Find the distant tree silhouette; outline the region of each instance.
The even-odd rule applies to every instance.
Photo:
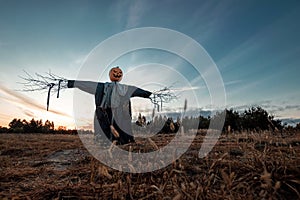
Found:
[[[259,107],[252,107],[247,110],[243,112],[234,111],[233,109],[226,109],[222,112],[217,112],[212,118],[217,121],[224,117],[224,111],[225,113],[225,120],[223,128],[223,132],[238,132],[250,130],[254,131],[275,130],[281,130],[285,127],[282,124],[281,120],[274,120],[274,116],[269,115],[267,111],[262,108],[258,106]],[[156,132],[161,133],[175,133],[179,130],[180,126],[184,126],[184,131],[188,131],[192,129],[208,129],[210,122],[211,118],[210,116],[206,117],[200,115],[199,117],[189,117],[187,116],[182,119],[178,119],[175,123],[172,118],[170,118],[159,116],[155,118],[154,122],[148,122],[146,126],[163,127]],[[137,123],[138,125],[142,124],[142,116],[140,113]]]
[[[9,129],[5,127],[0,126],[0,133],[5,133],[9,132]]]
[[[242,115],[242,126],[244,129],[257,130],[282,130],[283,126],[281,120],[274,120],[274,116],[269,115],[267,111],[258,106],[259,107],[252,107],[251,109],[245,110],[245,111]]]
[[[244,112],[242,115],[242,127],[247,129],[254,130],[265,130],[269,129],[269,125],[268,114],[265,110],[260,107],[253,107],[249,109],[244,111]]]
[[[9,124],[9,132],[22,133],[24,132],[23,125],[22,121],[19,119],[14,118]]]
[[[229,131],[233,131],[237,130],[237,131],[241,130],[242,126],[240,114],[236,111],[233,111],[233,109],[229,109],[231,110],[226,109],[225,111],[226,113],[224,126],[224,130]]]
[[[138,118],[136,122],[136,126],[137,125],[142,127],[146,125],[146,117],[141,115],[141,113],[139,113]]]
[[[174,133],[178,132],[180,125],[178,121],[178,123],[173,121],[173,119],[171,118],[167,118],[167,119],[164,125],[160,131],[158,132],[161,133]]]
[[[9,124],[9,129],[7,129],[7,132],[20,133],[52,133],[54,130],[54,122],[51,122],[48,120],[47,119],[44,125],[43,122],[40,118],[40,120],[35,120],[33,117],[29,122],[24,119],[23,120],[14,118]]]
[[[209,127],[210,120],[210,116],[206,117],[200,115],[199,118],[199,122],[198,129],[208,129]]]
[[[284,130],[282,129],[293,131],[300,130],[300,123],[297,124],[296,127],[286,127],[285,128],[286,124],[282,124],[282,121],[278,119],[274,120],[274,116],[270,115],[267,111],[262,108],[258,106],[259,107],[252,107],[248,109],[243,112],[238,112],[231,109],[225,109],[226,114],[225,119],[223,131],[225,132],[232,131],[236,133],[249,130],[256,131],[273,130]],[[171,118],[160,116],[155,116],[151,121],[147,122],[145,117],[143,115],[139,114],[137,122],[134,124],[139,126],[136,126],[135,131],[142,131],[146,130],[145,127],[151,132],[164,133],[177,133],[180,127],[183,126],[185,131],[189,131],[191,129],[208,129],[210,122],[211,118],[210,116],[206,117],[200,115],[199,117],[191,117],[177,118],[177,121],[175,121]],[[54,128],[54,123],[47,120],[43,123],[42,119],[38,120],[32,119],[28,121],[15,118],[9,123],[9,128],[0,128],[0,132],[27,133],[48,133],[71,134],[77,134],[76,130],[67,130],[65,126],[60,126],[56,131]],[[219,117],[222,117],[224,113],[216,113],[212,118],[217,121]],[[87,133],[91,133],[88,130]]]
[[[54,123],[49,121],[50,120],[46,120],[44,126],[44,131],[43,132],[49,133],[54,131]]]

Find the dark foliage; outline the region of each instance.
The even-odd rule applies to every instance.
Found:
[[[281,130],[285,127],[282,124],[281,120],[274,120],[274,116],[270,115],[269,115],[267,111],[260,107],[253,107],[247,110],[246,110],[242,113],[238,113],[237,111],[229,110],[226,109],[226,118],[225,120],[224,129],[230,127],[231,130],[241,131],[246,130],[262,131],[267,130]]]
[[[60,128],[60,127],[57,129],[54,128],[54,124],[53,120],[51,123],[49,120],[46,120],[44,124],[40,118],[40,120],[36,120],[33,118],[29,121],[14,118],[9,124],[9,128],[4,128],[0,127],[0,133],[44,133],[63,134],[77,134],[77,131],[75,130],[69,130]]]
[[[277,130],[282,131],[283,129],[290,130],[300,130],[300,123],[295,127],[286,127],[286,124],[282,124],[281,120],[276,119],[265,110],[260,107],[253,107],[243,112],[238,112],[231,109],[225,109],[226,114],[225,121],[223,129],[224,132],[233,131],[237,132],[246,131],[261,131],[270,130],[274,131]],[[175,122],[172,118],[160,117],[162,116],[156,117],[154,121],[147,122],[145,117],[140,115],[138,120],[135,124],[142,127],[148,126],[152,131],[151,126],[155,132],[162,133],[177,133],[181,126],[184,126],[184,131],[188,131],[192,129],[209,129],[210,119],[218,119],[223,113],[217,113],[211,117],[210,116],[206,117],[200,115],[199,117],[187,117],[180,119],[178,118]],[[38,120],[32,119],[29,121],[14,118],[9,124],[9,128],[0,127],[0,133],[4,133],[8,132],[13,133],[47,133],[70,134],[77,134],[77,130],[68,130],[64,127],[60,127],[56,130],[54,127],[54,123],[47,120],[43,124],[42,120]],[[157,130],[157,127],[163,127],[159,130]]]
[[[267,111],[260,107],[253,107],[243,112],[234,111],[233,109],[226,109],[222,112],[217,112],[214,116],[210,117],[211,116],[205,117],[200,115],[199,117],[186,117],[181,120],[177,119],[175,122],[172,118],[165,119],[167,118],[158,117],[154,123],[161,124],[165,124],[161,127],[163,127],[159,133],[176,133],[179,129],[181,125],[183,126],[185,131],[193,129],[209,129],[210,120],[213,119],[217,120],[225,113],[225,120],[223,130],[224,132],[233,131],[237,132],[246,131],[262,131],[269,130],[273,131],[278,130],[280,131],[287,126],[282,124],[281,120],[275,120],[274,116],[270,115]],[[151,122],[146,123],[151,125]],[[299,130],[300,129],[300,125],[298,125]]]

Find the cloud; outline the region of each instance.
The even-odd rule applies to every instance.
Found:
[[[113,4],[111,8],[109,8],[111,13],[114,13],[114,17],[116,22],[120,26],[124,26],[125,24],[125,29],[135,28],[136,27],[141,24],[141,21],[146,12],[151,8],[151,4],[147,3],[147,1],[118,1],[117,3]]]
[[[7,94],[9,96],[0,97],[1,98],[7,101],[12,103],[16,103],[22,106],[23,107],[30,108],[38,110],[45,110],[45,106],[40,104],[36,102],[32,99],[15,91],[11,90],[0,84],[0,91],[1,91]],[[71,116],[67,114],[60,111],[54,110],[49,110],[48,112],[66,117],[71,117]],[[33,115],[29,113],[26,111],[25,114],[28,113],[26,114]]]
[[[225,82],[224,85],[226,86],[238,84],[242,82],[244,80],[233,80],[231,81]]]
[[[15,116],[12,115],[7,113],[3,113],[3,110],[0,114],[0,119],[11,119]]]
[[[134,1],[129,7],[129,14],[128,16],[126,28],[129,28],[136,27],[139,23],[141,16],[142,12],[141,12],[143,8],[141,6],[141,1]]]
[[[237,111],[242,112],[245,110],[247,110],[252,107],[256,107],[259,106],[266,110],[269,114],[273,115],[277,118],[300,118],[299,112],[300,108],[300,104],[294,104],[288,101],[285,101],[277,102],[273,100],[262,100],[264,101],[259,101],[247,104],[232,106],[228,106],[229,110],[231,107],[232,109]]]
[[[192,86],[188,87],[181,87],[175,88],[171,88],[170,87],[171,91],[181,92],[185,91],[194,90],[206,89],[206,87],[204,86]]]
[[[280,18],[269,23],[259,29],[237,45],[232,50],[227,52],[220,60],[216,61],[218,66],[225,72],[231,72],[242,65],[245,67],[247,66],[252,67],[253,65],[257,65],[261,68],[267,68],[278,65],[279,62],[285,60],[289,62],[292,60],[287,59],[294,51],[298,49],[297,45],[284,51],[282,49],[287,41],[291,40],[285,36],[286,34],[290,35],[290,24],[291,19],[294,19],[297,14],[296,12],[290,12],[289,14],[280,17]],[[269,57],[268,52],[272,52],[272,59],[257,59],[257,57],[253,57],[262,53],[266,54],[265,58]],[[273,71],[269,74],[281,73],[277,71]],[[274,48],[275,44],[279,48]],[[289,63],[285,63],[286,66]]]
[[[32,118],[34,118],[34,113],[31,111],[27,109],[22,109],[24,114],[29,117]]]
[[[147,10],[149,10],[149,9],[151,5],[149,4],[145,4],[148,2],[146,1],[129,1],[131,2],[129,5],[128,15],[126,27],[127,29],[137,27],[141,22],[142,17],[144,16]]]
[[[87,125],[81,125],[77,127],[77,129],[81,130],[79,129],[88,130],[93,130],[94,128],[94,124],[89,121],[89,122],[84,123]],[[90,120],[93,121],[93,120],[94,119]]]
[[[293,109],[300,110],[300,105],[289,105],[285,106],[285,109]]]

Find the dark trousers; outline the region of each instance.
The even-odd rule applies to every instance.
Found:
[[[106,140],[107,139],[112,142],[112,141],[116,140],[118,144],[126,144],[132,142],[134,142],[134,137],[131,135],[130,135],[123,131],[113,119],[113,114],[111,109],[105,109],[98,107],[97,106],[96,113],[94,123],[98,123],[99,124],[95,124],[94,127],[99,127],[98,129],[100,128],[100,130],[98,130],[95,128],[95,132],[96,136],[100,136],[100,138],[104,136],[106,136]],[[111,133],[110,125],[112,124],[119,134],[119,135],[121,137],[117,138]]]

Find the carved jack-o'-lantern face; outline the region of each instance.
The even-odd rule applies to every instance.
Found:
[[[120,82],[122,79],[123,74],[122,70],[118,67],[115,67],[111,69],[109,73],[110,80],[114,82]]]

